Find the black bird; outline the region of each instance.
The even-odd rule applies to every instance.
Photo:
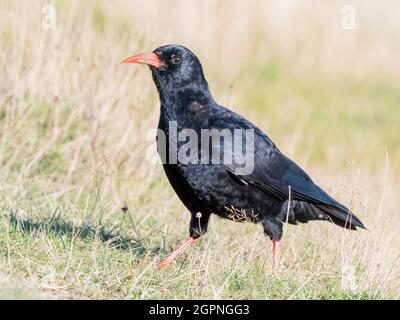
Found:
[[[163,131],[169,140],[176,134],[171,131],[171,123],[176,125],[176,130],[190,129],[200,137],[203,129],[229,130],[230,133],[238,129],[253,132],[253,171],[242,173],[238,161],[216,163],[170,161],[175,159],[184,142],[179,141],[175,147],[168,142],[161,146],[159,138],[158,145],[164,169],[169,181],[180,199],[191,213],[189,230],[190,238],[162,262],[159,267],[167,265],[194,241],[206,232],[210,216],[213,213],[221,217],[241,222],[248,221],[262,224],[265,233],[273,242],[273,265],[275,272],[278,265],[283,224],[287,221],[292,224],[303,223],[313,220],[327,220],[347,229],[365,228],[363,224],[350,210],[330,196],[312,181],[308,174],[286,156],[282,154],[269,137],[253,124],[241,116],[217,103],[212,96],[199,59],[188,49],[180,45],[166,45],[155,49],[152,53],[135,55],[122,61],[122,63],[139,63],[149,65],[161,101],[161,110],[158,128]],[[204,151],[211,152],[218,147],[223,157],[233,143],[223,145],[223,139],[211,142],[211,148],[200,148],[194,154],[200,160]],[[233,155],[243,150],[243,144],[241,149],[232,149]],[[166,153],[162,154],[160,147],[166,147]]]

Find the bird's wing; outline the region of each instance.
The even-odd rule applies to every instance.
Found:
[[[263,191],[270,196],[280,201],[284,201],[289,199],[289,185],[290,187],[290,196],[291,200],[304,201],[316,205],[334,219],[343,222],[349,220],[349,216],[353,216],[350,223],[352,227],[356,226],[364,228],[360,220],[351,213],[350,210],[327,194],[327,193],[314,183],[307,173],[291,160],[281,153],[269,138],[259,129],[243,118],[235,114],[231,115],[227,118],[219,120],[219,127],[233,129],[235,126],[246,129],[250,128],[254,129],[254,169],[250,174],[242,175],[237,173],[239,166],[234,163],[225,165],[229,175],[240,183],[251,185]]]
[[[312,181],[312,179],[296,164],[276,149],[264,151],[259,148],[263,148],[263,143],[256,143],[256,148],[253,172],[248,175],[244,175],[236,174],[237,167],[234,165],[226,165],[228,174],[232,176],[234,175],[238,181],[251,185],[263,191],[270,196],[280,201],[284,201],[289,199],[306,202],[316,206],[327,214],[331,218],[333,222],[341,226],[354,228],[356,227],[365,228],[361,221],[346,207],[334,199]],[[269,147],[265,144],[264,147]]]
[[[289,187],[290,185],[291,198],[294,200],[333,205],[340,205],[336,201],[314,183],[308,175],[297,165],[277,150],[273,150],[265,153],[261,150],[256,150],[254,161],[254,171],[248,175],[235,174],[238,168],[235,164],[226,166],[231,173],[236,175],[238,179],[262,189],[274,197],[282,200],[289,198]],[[261,148],[259,143],[256,148]]]
[[[250,151],[247,148],[246,142],[242,143],[242,153],[247,152],[254,152],[254,157],[249,157],[254,163],[253,170],[250,174],[242,175],[238,174],[240,167],[234,160],[232,164],[226,164],[227,170],[232,177],[235,176],[241,181],[257,187],[270,194],[272,197],[280,199],[287,199],[289,195],[289,186],[291,187],[292,199],[330,204],[334,204],[336,202],[321,189],[315,185],[309,176],[296,164],[280,152],[271,140],[259,129],[251,123],[239,115],[221,106],[216,113],[212,122],[213,127],[221,130],[226,129],[234,130],[236,129],[253,130],[254,147]]]

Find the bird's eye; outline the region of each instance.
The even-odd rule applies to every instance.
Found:
[[[176,55],[172,55],[170,59],[171,63],[176,64],[174,65],[180,64],[182,59],[181,58],[180,56]]]

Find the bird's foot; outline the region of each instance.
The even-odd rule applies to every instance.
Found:
[[[173,252],[169,255],[157,265],[157,269],[160,270],[164,268],[170,264],[173,260],[181,255],[192,243],[195,239],[196,238],[190,237]]]

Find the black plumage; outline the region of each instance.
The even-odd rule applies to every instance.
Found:
[[[178,131],[187,128],[193,129],[200,137],[202,129],[232,130],[239,129],[247,129],[254,130],[254,169],[250,174],[242,175],[237,173],[238,166],[235,162],[228,164],[200,164],[164,163],[163,167],[168,178],[177,195],[191,213],[191,218],[189,231],[192,238],[198,238],[206,232],[211,213],[236,221],[249,221],[263,224],[264,231],[272,240],[279,241],[282,236],[282,228],[285,221],[293,224],[307,222],[311,220],[326,220],[350,229],[364,228],[363,224],[350,210],[330,196],[312,181],[310,177],[297,165],[283,154],[279,150],[269,137],[253,124],[238,114],[218,104],[212,97],[199,60],[189,49],[179,45],[167,45],[155,49],[151,55],[124,62],[148,63],[161,100],[161,113],[158,127],[169,137],[169,123],[176,122]],[[178,149],[167,146],[166,160],[170,153],[175,153],[184,142],[178,142]]]

